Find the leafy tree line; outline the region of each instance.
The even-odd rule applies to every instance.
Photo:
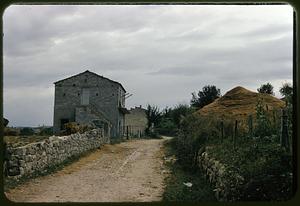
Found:
[[[148,105],[146,113],[148,121],[148,126],[146,132],[148,135],[154,137],[159,135],[157,134],[176,136],[180,128],[181,123],[183,119],[197,110],[212,102],[216,99],[220,97],[221,93],[220,94],[220,89],[213,85],[207,85],[202,88],[202,90],[197,93],[192,93],[192,98],[189,105],[185,104],[179,104],[172,108],[171,107],[167,107],[161,110],[155,105]],[[153,124],[154,128],[151,128]]]

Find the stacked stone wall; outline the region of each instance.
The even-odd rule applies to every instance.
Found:
[[[20,147],[16,147],[16,148],[8,146],[6,149],[5,161],[6,175],[11,178],[18,179],[22,177],[29,177],[33,175],[33,174],[47,172],[46,170],[52,167],[56,166],[73,157],[79,156],[84,153],[91,150],[98,148],[102,145],[110,142],[109,137],[104,137],[102,129],[93,129],[82,134],[78,133],[67,136],[52,136],[40,142],[33,143]]]
[[[235,201],[239,200],[241,186],[244,184],[244,178],[238,174],[239,173],[233,169],[235,168],[230,168],[211,157],[210,157],[209,153],[205,151],[206,152],[199,153],[197,161],[200,168],[201,169],[205,172],[206,176],[207,179],[214,188],[215,195],[218,201]]]

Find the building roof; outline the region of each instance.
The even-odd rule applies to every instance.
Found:
[[[87,70],[83,72],[69,77],[55,82],[53,83],[56,84],[61,82],[72,78],[78,76],[85,74],[85,73],[89,73],[97,76],[98,77],[108,80],[113,83],[115,83],[119,85],[124,91],[125,93],[126,91],[125,89],[122,85],[122,84],[116,81],[114,81],[110,79],[99,75],[95,73],[88,70]]]

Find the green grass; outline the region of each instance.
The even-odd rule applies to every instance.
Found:
[[[175,163],[165,163],[171,172],[171,174],[167,177],[166,182],[166,187],[163,196],[163,201],[189,202],[216,201],[213,190],[209,184],[205,179],[203,173],[198,171],[186,170],[176,161]],[[174,147],[173,149],[169,139],[165,144],[166,152],[166,156],[170,156],[175,154]],[[193,184],[192,187],[187,187],[182,183],[190,182]]]

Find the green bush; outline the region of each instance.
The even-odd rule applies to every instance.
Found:
[[[44,136],[48,136],[53,135],[53,128],[51,127],[47,128],[42,128],[40,132],[39,131],[39,135]]]
[[[207,151],[211,157],[216,159],[230,168],[233,169],[245,178],[245,185],[242,186],[240,193],[240,198],[243,200],[284,200],[289,199],[292,195],[292,178],[291,174],[292,170],[292,159],[291,154],[285,152],[285,151],[277,142],[277,136],[269,136],[271,137],[255,138],[251,139],[247,138],[243,139],[234,151],[231,139],[227,139],[221,144],[209,144]]]
[[[28,135],[29,136],[34,135],[34,130],[32,128],[26,127],[24,129],[23,127],[20,131],[20,135]]]
[[[172,136],[176,135],[177,131],[177,127],[174,122],[170,119],[168,118],[164,118],[159,124],[157,128],[157,132],[162,135],[167,135]]]

